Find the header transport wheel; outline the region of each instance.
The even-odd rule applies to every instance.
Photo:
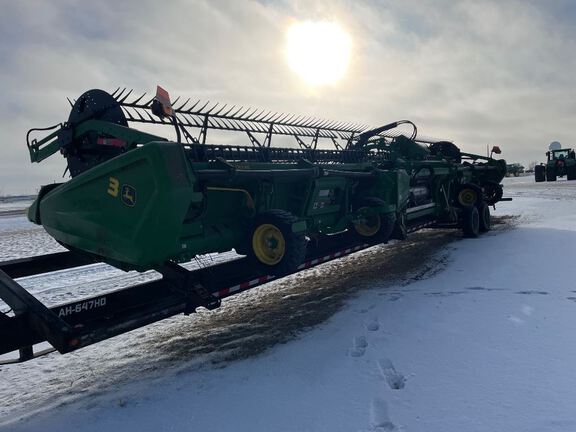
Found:
[[[468,238],[475,238],[479,236],[480,228],[480,217],[477,206],[464,208],[462,218],[462,228],[464,236]]]
[[[248,255],[263,273],[280,276],[294,272],[304,259],[306,251],[306,240],[304,232],[296,233],[292,232],[292,224],[299,220],[290,213],[280,210],[269,210],[256,217],[251,231]]]
[[[354,223],[354,228],[359,235],[363,237],[374,237],[379,231],[381,227],[381,221],[380,216],[376,208],[368,207],[361,207],[361,208],[357,210],[357,214],[358,218]]]
[[[483,201],[478,208],[479,218],[479,230],[481,233],[489,231],[491,228],[491,218],[490,209],[488,205]]]
[[[478,196],[477,192],[473,189],[469,187],[463,187],[459,192],[457,198],[459,204],[463,207],[470,207],[475,206],[478,200]]]
[[[393,230],[396,219],[395,214],[380,214],[378,207],[385,205],[384,201],[377,198],[365,198],[360,202],[356,212],[356,218],[353,222],[353,228],[355,233],[364,240],[370,239],[379,242],[387,242]]]

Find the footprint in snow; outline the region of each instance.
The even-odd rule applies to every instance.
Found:
[[[374,320],[368,321],[365,325],[367,330],[370,331],[375,331],[379,330],[379,322],[377,318],[372,319]]]
[[[479,286],[475,286],[471,287],[467,287],[465,288],[466,290],[477,291],[501,291],[504,289],[498,288],[490,288]]]
[[[357,336],[353,338],[353,345],[349,352],[351,357],[360,357],[364,355],[366,347],[368,346],[366,339],[364,336]]]
[[[385,359],[378,360],[378,367],[382,376],[386,381],[389,387],[394,390],[403,389],[405,386],[406,378],[400,373],[396,370],[393,364],[389,359],[385,358]]]
[[[394,423],[390,419],[388,411],[388,407],[386,401],[382,399],[376,398],[372,400],[370,408],[370,424],[371,430],[376,431],[398,431],[398,429]]]
[[[516,294],[533,295],[537,294],[538,295],[548,295],[549,293],[545,291],[531,290],[522,290],[524,291],[520,291],[516,292]]]

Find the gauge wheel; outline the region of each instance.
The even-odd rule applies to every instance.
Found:
[[[280,276],[294,272],[303,261],[306,253],[306,238],[304,232],[296,233],[292,231],[292,225],[299,220],[290,213],[282,210],[270,210],[256,216],[250,233],[248,255],[252,262],[264,273],[276,276]]]

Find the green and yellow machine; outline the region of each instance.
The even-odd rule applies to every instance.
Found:
[[[540,164],[535,166],[535,181],[540,182],[549,181],[547,182],[555,181],[559,178],[566,176],[566,180],[576,180],[576,154],[573,148],[563,148],[559,142],[555,141],[549,145],[549,151],[546,152],[547,160],[546,164]]]
[[[377,128],[215,104],[172,100],[160,86],[154,98],[130,98],[132,92],[89,90],[74,101],[67,121],[50,128],[29,130],[27,142],[32,162],[40,162],[58,152],[66,159],[70,180],[43,186],[27,215],[69,251],[0,264],[0,296],[15,312],[13,318],[0,314],[0,354],[18,348],[21,361],[34,357],[31,345],[46,340],[62,354],[181,312],[190,313],[200,306],[211,309],[219,306],[223,297],[374,244],[405,238],[411,232],[424,227],[460,228],[470,238],[490,229],[490,207],[503,199],[501,181],[506,173],[506,161],[462,152],[454,143],[419,137],[414,123],[403,119]],[[84,265],[101,261],[125,270],[157,270],[163,278],[101,296],[49,309],[13,280],[18,277]],[[208,269],[189,271],[180,264],[204,254],[233,250],[241,257]],[[238,144],[238,132],[246,136],[248,144]],[[146,131],[133,127],[138,123],[146,124]],[[33,140],[38,132],[49,135]],[[233,141],[225,134],[235,133]]]

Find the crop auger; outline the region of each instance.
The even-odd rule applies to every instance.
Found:
[[[33,351],[33,345],[46,340],[62,354],[180,313],[192,313],[197,307],[218,308],[221,298],[390,239],[404,239],[409,232],[425,227],[458,227],[470,238],[490,229],[490,206],[503,199],[501,181],[506,172],[506,161],[461,152],[453,143],[419,137],[414,123],[404,120],[376,128],[223,105],[177,100],[171,102],[167,92],[158,86],[155,98],[130,98],[132,92],[90,90],[73,102],[68,121],[50,128],[29,130],[26,140],[32,162],[40,162],[59,151],[66,159],[71,180],[42,187],[28,213],[29,220],[41,226],[69,251],[0,263],[0,296],[13,310],[0,315],[0,354],[18,350],[20,362],[45,353]],[[48,309],[16,282],[15,278],[85,265],[101,261],[124,270],[156,270],[162,279]],[[236,259],[192,272],[179,265],[200,255],[233,250],[240,255]],[[227,131],[246,133],[249,145],[209,143],[209,130],[222,141]],[[130,127],[137,123],[169,127],[175,132],[175,141]],[[31,139],[32,134],[52,130],[43,139]],[[283,140],[284,146],[272,145],[272,139]]]

